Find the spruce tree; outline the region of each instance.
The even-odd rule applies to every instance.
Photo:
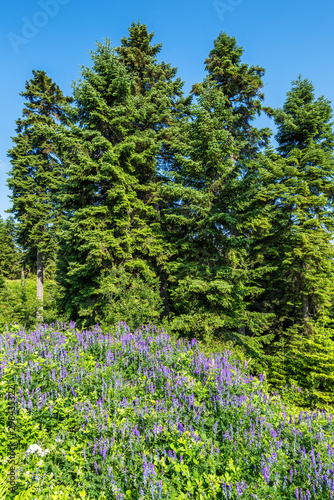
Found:
[[[79,316],[86,324],[102,320],[106,315],[114,320],[129,299],[128,315],[133,307],[133,292],[138,293],[136,308],[144,310],[140,303],[143,287],[155,292],[151,299],[151,319],[159,319],[161,304],[164,299],[160,276],[169,251],[164,241],[159,219],[158,193],[160,180],[158,170],[166,129],[181,90],[182,82],[174,83],[175,70],[164,63],[158,63],[155,57],[161,46],[151,46],[152,34],[148,34],[146,26],[133,23],[130,29],[130,37],[123,39],[118,56],[107,39],[105,44],[97,44],[96,52],[92,53],[93,67],[83,69],[81,79],[74,84],[75,109],[71,132],[60,128],[57,133],[59,154],[66,167],[67,177],[58,198],[67,216],[60,233],[62,257],[59,261],[58,280],[63,290],[62,304],[72,316]],[[133,320],[139,322],[137,312]],[[132,67],[129,61],[132,57],[134,62]],[[119,308],[120,300],[124,304]]]
[[[293,84],[292,90],[288,94],[283,109],[274,110],[274,118],[279,130],[276,137],[278,144],[278,154],[270,151],[265,165],[266,187],[266,195],[271,205],[272,223],[271,236],[262,240],[262,250],[265,259],[269,259],[277,270],[267,277],[266,292],[261,299],[273,307],[282,331],[297,324],[304,325],[305,334],[308,329],[307,325],[309,318],[316,320],[331,303],[332,293],[331,287],[332,277],[333,247],[332,243],[334,223],[332,208],[334,189],[334,166],[333,157],[334,137],[331,123],[332,111],[329,101],[322,97],[315,99],[313,85],[309,80],[299,77]]]
[[[309,80],[299,77],[293,84],[282,109],[275,110],[273,114],[278,127],[277,140],[278,144],[277,153],[269,149],[260,169],[263,181],[262,196],[270,213],[270,229],[266,235],[257,234],[251,249],[273,268],[262,280],[263,294],[258,298],[257,309],[275,313],[274,331],[276,336],[270,347],[270,362],[269,379],[272,386],[276,388],[293,381],[305,389],[312,379],[304,377],[307,371],[312,371],[313,385],[303,400],[303,405],[330,402],[327,385],[314,381],[325,380],[330,373],[332,360],[327,359],[327,372],[317,360],[319,347],[319,321],[324,326],[322,349],[330,354],[332,348],[329,337],[328,322],[323,322],[322,317],[328,316],[333,298],[333,214],[332,209],[334,189],[333,153],[334,139],[331,120],[332,112],[329,101],[322,97],[315,99],[313,85]]]
[[[15,222],[11,216],[4,221],[0,215],[0,239],[1,243],[0,250],[0,276],[13,280],[20,278],[21,264],[21,253],[16,244],[16,233]]]
[[[9,212],[13,213],[18,223],[18,242],[26,252],[28,258],[33,256],[36,260],[37,280],[37,300],[43,303],[43,277],[45,264],[55,257],[55,232],[59,217],[57,210],[52,200],[52,193],[58,189],[59,181],[59,170],[60,166],[55,154],[55,148],[45,130],[45,126],[52,126],[60,122],[66,123],[67,119],[62,107],[70,102],[69,98],[65,97],[59,87],[48,77],[44,71],[33,71],[33,78],[26,82],[25,89],[20,95],[26,98],[25,107],[23,111],[23,117],[17,120],[17,136],[13,138],[15,146],[8,151],[12,167],[9,173],[8,185],[12,192],[11,200],[13,205]],[[37,319],[42,320],[42,305],[37,312]]]
[[[292,226],[291,238],[285,252],[283,264],[289,267],[288,281],[292,284],[290,292],[297,291],[297,294],[288,296],[288,301],[294,305],[296,319],[307,322],[311,315],[316,320],[323,307],[327,308],[331,301],[331,285],[333,270],[332,264],[334,255],[331,240],[333,236],[334,220],[332,209],[334,190],[334,135],[331,122],[332,112],[330,102],[323,97],[315,100],[313,86],[310,81],[299,76],[288,95],[282,110],[276,110],[274,116],[278,129],[277,140],[279,145],[278,150],[281,156],[286,159],[292,173],[283,182],[288,191],[283,203],[289,207]],[[299,283],[293,287],[292,280]]]
[[[152,166],[149,174],[145,173],[148,167],[146,155],[146,166],[138,164],[137,175],[141,184],[141,191],[137,191],[140,198],[144,196],[145,200],[150,199],[155,211],[154,218],[151,223],[155,224],[163,238],[164,244],[163,257],[147,256],[160,282],[160,294],[164,302],[164,308],[163,315],[169,319],[170,301],[168,279],[165,265],[170,258],[177,253],[176,246],[172,251],[172,246],[168,242],[169,227],[163,215],[165,209],[170,206],[169,197],[163,194],[161,187],[169,184],[170,178],[168,174],[170,153],[177,141],[180,130],[179,121],[185,116],[189,116],[189,105],[191,101],[191,96],[184,98],[182,89],[183,83],[177,75],[177,69],[164,61],[158,63],[157,56],[161,52],[162,44],[151,45],[155,33],[148,33],[146,25],[133,22],[129,30],[129,36],[121,38],[121,45],[116,49],[121,60],[132,76],[132,91],[133,101],[138,113],[132,125],[137,150],[143,149],[151,136],[157,146],[156,155],[151,157]]]
[[[241,63],[242,49],[236,45],[236,40],[222,32],[214,43],[214,48],[206,62],[208,74],[203,83],[193,86],[193,92],[198,99],[191,112],[191,121],[185,117],[170,159],[172,184],[165,188],[173,197],[175,205],[164,214],[173,228],[173,241],[180,249],[177,258],[169,264],[171,291],[174,301],[174,328],[191,335],[195,330],[201,335],[208,333],[219,335],[230,332],[252,351],[260,355],[261,345],[256,340],[239,335],[243,331],[240,327],[245,324],[253,337],[260,333],[269,320],[268,315],[247,312],[247,300],[257,293],[256,278],[247,261],[247,249],[254,219],[260,224],[263,213],[252,203],[258,188],[258,181],[255,165],[260,149],[267,141],[270,134],[267,129],[257,130],[251,122],[261,110],[263,68],[251,67]],[[262,338],[262,342],[269,341],[270,337]],[[264,270],[258,269],[256,273],[260,274]]]

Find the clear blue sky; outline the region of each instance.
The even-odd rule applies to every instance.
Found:
[[[10,207],[9,191],[6,185],[7,174],[11,166],[6,152],[12,145],[11,136],[15,135],[15,120],[21,117],[24,99],[18,95],[24,90],[25,82],[32,77],[32,70],[44,70],[60,87],[67,96],[71,94],[71,82],[80,76],[80,65],[90,65],[89,50],[94,50],[96,41],[102,42],[107,35],[115,46],[120,45],[120,38],[128,34],[128,28],[132,21],[139,21],[146,24],[149,31],[155,31],[153,42],[164,44],[159,58],[179,68],[178,74],[185,83],[184,89],[187,94],[192,84],[202,81],[204,75],[204,61],[213,46],[213,41],[222,30],[236,37],[238,44],[244,48],[244,62],[262,66],[267,70],[264,79],[266,104],[275,107],[281,107],[294,79],[300,74],[313,82],[316,96],[324,95],[334,104],[334,32],[333,28],[334,4],[333,0],[324,0],[319,4],[310,0],[197,0],[189,1],[171,0],[163,2],[154,0],[139,1],[85,0],[15,0],[1,5],[0,31],[2,55],[0,146],[0,213],[5,219],[8,215],[4,211]],[[272,125],[270,119],[263,119],[258,122],[262,126]]]

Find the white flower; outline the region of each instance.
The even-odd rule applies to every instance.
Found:
[[[46,454],[50,452],[50,450],[48,449],[42,450],[41,446],[37,444],[32,444],[34,445],[30,445],[26,453],[27,454],[31,454],[37,452],[40,457],[44,457]]]
[[[41,449],[41,447],[37,444],[32,444],[34,445],[30,445],[26,453],[29,454],[35,453],[36,451],[40,451]]]

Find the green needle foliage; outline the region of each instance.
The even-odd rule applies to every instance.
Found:
[[[26,82],[25,89],[20,95],[27,99],[23,111],[23,117],[17,121],[17,136],[13,138],[15,145],[8,153],[12,166],[9,174],[8,185],[13,193],[11,197],[12,207],[9,212],[14,214],[15,218],[19,222],[17,230],[17,241],[25,252],[26,263],[33,268],[37,267],[37,299],[43,300],[43,267],[55,258],[56,246],[55,234],[59,218],[59,212],[53,202],[52,194],[57,190],[59,182],[59,164],[57,160],[55,148],[45,130],[45,126],[51,127],[60,122],[67,122],[67,117],[61,107],[72,100],[65,97],[57,85],[42,71],[33,71],[33,78]]]
[[[334,137],[331,124],[332,111],[329,102],[322,97],[315,101],[313,87],[310,82],[299,77],[288,94],[283,110],[275,110],[274,115],[278,128],[277,138],[279,145],[277,154],[269,150],[262,168],[263,186],[263,198],[270,208],[270,231],[264,236],[257,237],[252,245],[262,254],[264,260],[272,264],[274,271],[268,274],[263,284],[265,291],[260,300],[263,306],[275,313],[277,334],[299,323],[307,333],[309,319],[317,320],[324,308],[328,308],[332,301],[333,251],[333,213],[332,208],[334,188],[333,178],[334,170],[333,155]]]
[[[58,150],[62,162],[66,167],[66,175],[58,199],[67,217],[59,233],[60,242],[57,279],[62,289],[61,307],[66,309],[71,317],[79,317],[88,324],[107,319],[119,320],[126,303],[132,304],[130,310],[133,318],[140,318],[140,322],[160,316],[162,304],[160,276],[169,251],[163,239],[159,218],[159,208],[157,200],[159,184],[158,165],[162,151],[165,131],[181,91],[182,81],[173,81],[176,70],[165,64],[158,64],[154,55],[160,50],[160,45],[154,46],[150,44],[153,34],[148,34],[146,25],[132,24],[129,38],[122,39],[122,46],[117,49],[120,55],[116,55],[107,39],[104,45],[97,43],[97,50],[92,55],[93,67],[83,69],[81,78],[74,86],[75,109],[72,114],[73,121],[70,131],[61,126],[57,132]],[[143,285],[148,292],[155,290],[146,313],[140,313],[142,292],[134,292],[138,307],[133,309],[133,290],[142,290]],[[137,280],[138,286],[131,284]]]
[[[0,239],[1,243],[0,250],[0,276],[11,279],[16,279],[20,277],[21,263],[21,254],[15,243],[16,233],[16,228],[14,220],[12,216],[9,217],[4,221],[0,215]]]
[[[288,272],[284,282],[292,285],[286,287],[285,302],[293,307],[292,313],[295,321],[308,320],[310,316],[316,319],[323,308],[330,305],[331,291],[333,247],[331,243],[334,227],[334,218],[332,209],[334,190],[334,136],[331,123],[332,113],[330,102],[322,97],[315,101],[313,84],[306,79],[299,77],[288,94],[283,110],[276,110],[274,115],[278,128],[277,140],[279,144],[278,151],[284,159],[284,175],[281,183],[285,188],[280,194],[283,204],[288,207],[291,224],[288,244],[285,249],[283,264]]]
[[[268,274],[263,284],[265,290],[259,301],[262,307],[275,313],[275,340],[270,347],[271,360],[269,374],[270,383],[276,387],[293,381],[305,389],[303,405],[332,404],[329,388],[332,376],[333,350],[329,318],[324,329],[319,330],[318,322],[331,305],[333,296],[333,246],[331,242],[333,235],[333,155],[334,137],[330,121],[332,114],[330,103],[322,97],[315,100],[313,85],[306,79],[299,77],[293,84],[282,110],[275,110],[273,114],[278,127],[278,154],[268,150],[263,169],[264,186],[263,192],[271,207],[271,229],[265,237],[258,237],[254,244],[264,260],[273,264],[273,271]],[[321,357],[325,364],[319,361]]]
[[[254,219],[259,226],[264,216],[262,206],[253,202],[259,185],[254,161],[258,158],[262,145],[266,144],[270,133],[267,129],[258,130],[250,123],[261,111],[263,69],[241,63],[242,49],[236,45],[236,40],[222,32],[214,43],[214,47],[206,61],[207,76],[201,84],[194,85],[192,93],[197,96],[197,102],[191,109],[191,121],[186,114],[178,124],[179,130],[170,163],[172,183],[164,189],[174,200],[174,206],[165,211],[165,217],[173,229],[170,235],[174,246],[178,245],[179,253],[168,264],[174,318],[170,326],[180,333],[207,338],[212,336],[233,335],[256,356],[261,356],[261,343],[270,340],[270,336],[256,339],[270,319],[270,315],[247,311],[248,300],[259,292],[255,279],[265,271],[259,268],[254,272],[246,254]],[[252,338],[245,336],[245,325]]]
[[[280,343],[280,348],[271,360],[268,380],[271,387],[278,388],[288,385],[297,385],[302,389],[302,393],[295,393],[292,401],[300,406],[307,408],[324,408],[332,412],[334,405],[333,385],[334,381],[334,329],[328,328],[329,318],[324,316],[321,320],[314,322],[310,319],[309,329],[310,333],[308,337],[304,335],[302,325],[295,325],[282,335]]]

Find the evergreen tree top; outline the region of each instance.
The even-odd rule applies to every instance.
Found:
[[[275,138],[279,144],[278,151],[284,156],[288,156],[294,148],[304,149],[312,144],[321,145],[322,150],[327,152],[333,150],[334,146],[334,136],[332,128],[333,123],[330,122],[333,115],[330,101],[321,96],[316,101],[314,93],[314,87],[310,80],[299,75],[297,79],[292,82],[292,88],[287,94],[286,100],[282,109],[277,109],[274,113],[275,121],[278,126],[278,132]]]
[[[228,99],[231,107],[235,107],[237,103],[252,104],[252,108],[259,113],[261,109],[260,102],[264,99],[264,95],[259,91],[263,86],[262,78],[265,73],[264,67],[256,66],[249,66],[241,61],[241,57],[244,51],[243,47],[238,47],[235,37],[228,36],[226,32],[221,32],[218,37],[214,40],[214,48],[210,51],[209,56],[205,61],[205,69],[208,73],[208,80],[215,81],[220,89]],[[196,95],[198,92],[198,85],[194,85],[192,90]],[[259,101],[252,101],[255,97]]]
[[[151,45],[150,41],[151,42],[154,36],[154,32],[148,33],[147,26],[139,21],[136,23],[132,21],[131,26],[129,29],[129,37],[123,37],[121,40],[122,45],[118,49],[118,53],[124,57],[128,54],[130,54],[133,49],[137,49],[137,53],[144,53],[153,58],[160,52],[162,47],[162,43]]]
[[[18,128],[16,132],[20,133],[23,126],[29,123],[41,122],[41,117],[46,117],[63,123],[67,121],[66,114],[61,107],[74,101],[71,97],[65,97],[57,84],[53,82],[51,78],[47,76],[45,72],[41,70],[32,70],[33,78],[25,82],[25,91],[21,92],[20,95],[26,98],[25,107],[22,113],[24,117],[28,117],[24,120],[21,119],[17,121]]]
[[[14,145],[8,152],[8,156],[12,165],[7,182],[8,187],[12,190],[11,200],[13,205],[7,212],[14,214],[15,218],[19,223],[17,234],[17,240],[24,250],[35,252],[36,248],[51,255],[55,244],[50,223],[54,223],[57,211],[51,195],[58,191],[61,166],[58,160],[56,148],[50,137],[50,129],[57,124],[67,124],[69,120],[66,109],[73,98],[65,97],[59,87],[48,77],[44,71],[33,71],[33,78],[25,83],[25,90],[21,94],[26,100],[22,118],[16,121],[18,135],[12,138]]]
[[[230,117],[224,128],[233,136],[234,143],[239,145],[231,156],[232,160],[254,157],[262,147],[266,146],[272,133],[268,128],[259,130],[252,126],[252,121],[264,111],[268,115],[272,114],[272,109],[261,106],[265,96],[261,91],[263,87],[262,77],[265,72],[261,66],[250,66],[241,62],[241,57],[244,51],[236,42],[235,38],[222,31],[214,42],[214,48],[210,51],[209,56],[205,61],[205,67],[207,75],[203,82],[192,86],[192,94],[199,96],[210,89],[220,95],[220,106],[230,111]]]
[[[117,47],[116,50],[122,62],[127,68],[131,70],[136,77],[135,93],[144,95],[158,83],[161,87],[162,82],[170,83],[177,73],[177,68],[173,67],[163,61],[158,63],[156,56],[161,50],[162,44],[151,45],[151,42],[154,36],[154,32],[148,33],[147,25],[139,23],[132,22],[129,32],[129,36],[121,39],[121,46]],[[179,90],[183,84],[178,77],[173,84],[178,90],[178,95],[182,95]]]

